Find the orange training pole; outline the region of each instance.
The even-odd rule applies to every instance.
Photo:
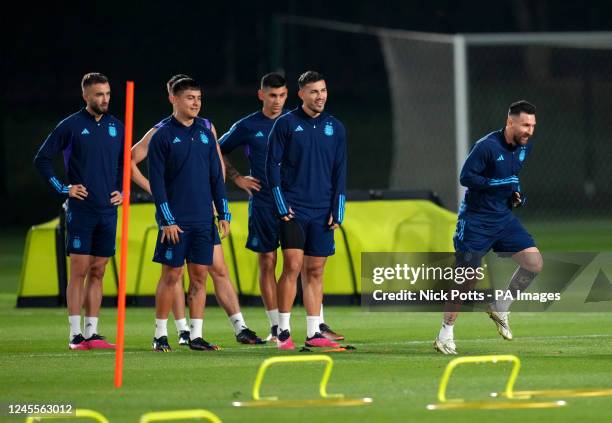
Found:
[[[114,381],[116,389],[122,387],[123,371],[124,335],[125,313],[126,280],[127,274],[128,240],[129,206],[130,208],[131,164],[131,155],[133,124],[134,92],[134,81],[127,81],[126,95],[125,130],[124,149],[123,180],[122,232],[121,234],[120,259],[120,268],[118,294],[116,351],[115,370],[115,377]]]

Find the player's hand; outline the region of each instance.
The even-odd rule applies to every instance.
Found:
[[[111,198],[110,200],[111,204],[115,205],[116,206],[121,205],[123,201],[123,197],[121,192],[117,191],[113,191],[111,194]]]
[[[331,231],[338,229],[340,225],[337,223],[333,223],[333,215],[330,215],[329,219],[328,220],[328,225]]]
[[[284,221],[288,221],[294,218],[294,214],[292,209],[293,208],[289,207],[289,213],[281,218]]]
[[[221,239],[225,238],[229,235],[230,231],[230,222],[225,220],[220,220],[219,223],[220,235]]]
[[[253,190],[257,191],[261,191],[261,184],[259,180],[251,176],[244,176],[238,175],[233,181],[237,186],[247,192],[250,196],[254,195],[252,193]]]
[[[171,243],[176,244],[180,241],[179,234],[184,232],[177,224],[162,227],[162,233],[160,242],[162,243],[166,240],[169,240]]]
[[[522,200],[520,192],[513,192],[512,201],[512,205],[514,208],[519,207],[521,206]]]
[[[85,186],[81,184],[76,184],[78,185],[70,185],[69,188],[69,197],[76,198],[80,200],[83,200],[89,195]]]

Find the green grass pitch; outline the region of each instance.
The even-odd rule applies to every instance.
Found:
[[[449,420],[454,422],[483,421],[506,422],[577,421],[602,422],[609,418],[612,407],[612,397],[592,398],[567,398],[568,406],[559,409],[480,411],[426,411],[426,405],[435,402],[440,377],[450,358],[433,352],[432,341],[439,328],[441,316],[437,314],[415,313],[366,313],[356,307],[326,307],[326,320],[348,337],[346,342],[357,347],[356,351],[332,354],[335,367],[328,386],[329,393],[342,393],[350,397],[374,397],[373,405],[357,407],[311,407],[300,409],[237,409],[231,406],[232,401],[249,400],[256,371],[262,360],[279,354],[274,346],[244,346],[236,344],[228,321],[221,309],[207,309],[204,329],[206,339],[220,344],[225,349],[217,352],[193,352],[177,346],[172,354],[160,354],[149,351],[154,325],[152,309],[127,309],[124,387],[118,390],[113,387],[114,353],[101,351],[72,352],[67,350],[67,320],[65,309],[15,309],[16,284],[23,243],[21,233],[9,233],[0,237],[0,382],[0,403],[6,412],[6,404],[43,403],[71,404],[100,411],[112,422],[138,422],[139,415],[151,411],[203,408],[213,411],[225,422],[349,422],[434,422]],[[510,319],[516,339],[508,343],[498,336],[492,323],[484,313],[463,313],[454,329],[460,355],[515,354],[522,359],[522,368],[515,389],[612,388],[612,314],[566,313],[512,314]],[[273,366],[262,388],[262,395],[276,395],[288,399],[316,398],[322,363]],[[480,364],[458,368],[450,383],[448,396],[477,400],[485,400],[489,392],[501,390],[510,370],[510,364]],[[560,237],[558,232],[534,231],[535,238],[547,249],[610,249],[610,230],[580,225],[592,235]],[[263,309],[247,308],[243,310],[250,326],[261,335],[265,334],[267,322]],[[101,318],[101,331],[114,341],[116,309],[104,309]],[[305,335],[304,310],[295,309],[292,321],[296,342]],[[0,422],[23,422],[25,418],[0,415]],[[176,345],[175,333],[171,331],[171,344]],[[579,248],[578,239],[588,242]]]
[[[256,371],[263,359],[279,354],[274,346],[241,346],[234,341],[226,315],[218,308],[208,309],[205,324],[205,337],[224,346],[220,352],[193,352],[177,346],[173,353],[163,354],[148,351],[153,331],[153,311],[149,309],[129,309],[127,316],[124,385],[119,391],[113,387],[114,353],[101,351],[68,352],[65,310],[13,309],[13,296],[2,294],[0,304],[0,403],[68,403],[101,411],[113,422],[135,422],[142,413],[157,410],[204,408],[217,413],[224,422],[349,421],[439,421],[445,417],[460,422],[494,418],[496,422],[533,421],[549,418],[555,421],[603,421],[612,406],[612,397],[594,398],[570,398],[568,407],[548,410],[458,411],[426,411],[426,405],[436,401],[437,388],[443,369],[450,359],[432,351],[432,342],[440,323],[440,315],[409,313],[363,313],[360,308],[327,307],[327,320],[347,334],[347,342],[357,347],[357,351],[332,354],[335,366],[328,388],[330,393],[342,393],[351,397],[374,397],[373,405],[357,407],[311,407],[303,409],[236,409],[231,406],[232,401],[249,399]],[[512,324],[516,337],[511,343],[501,339],[487,316],[481,313],[464,313],[456,326],[457,344],[462,355],[517,354],[524,364],[515,389],[612,388],[612,314],[513,314]],[[279,365],[271,368],[262,388],[262,395],[278,395],[285,399],[313,398],[317,396],[322,364]],[[449,386],[449,396],[479,400],[486,399],[488,393],[502,389],[510,368],[507,364],[458,367]],[[266,327],[266,317],[261,309],[247,308],[244,313],[250,325],[263,335]],[[101,317],[101,331],[109,335],[114,333],[115,309],[106,309]],[[294,311],[293,330],[297,340],[305,335],[304,310]],[[20,419],[2,417],[3,421],[24,421]],[[177,338],[171,333],[174,346]]]

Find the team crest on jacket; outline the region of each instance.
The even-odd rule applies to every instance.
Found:
[[[209,140],[205,133],[204,132],[200,132],[200,139],[202,143],[207,144],[208,144]]]
[[[325,125],[324,131],[325,135],[330,136],[331,136],[334,134],[334,130],[332,124],[329,122],[328,121]]]
[[[524,161],[526,153],[526,147],[521,147],[521,150],[519,154],[519,161]]]
[[[111,124],[109,124],[108,129],[109,135],[112,137],[116,137],[117,135],[117,131],[115,126]]]

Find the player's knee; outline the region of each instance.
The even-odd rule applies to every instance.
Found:
[[[324,270],[323,266],[314,265],[310,265],[305,267],[304,272],[305,274],[308,279],[322,279]]]
[[[522,267],[531,272],[537,274],[541,273],[543,269],[543,259],[541,255],[537,253],[537,257],[533,257],[529,259],[526,263],[524,263]]]
[[[274,272],[276,267],[276,255],[274,254],[261,254],[259,260],[260,268],[263,273],[267,273]]]
[[[80,267],[78,268],[71,268],[70,271],[71,278],[74,278],[82,281],[88,274],[88,269],[85,267]]]
[[[205,289],[205,284],[203,281],[195,280],[191,279],[190,282],[187,295],[190,305],[192,301],[198,298],[201,298],[204,293]]]
[[[229,274],[227,266],[225,263],[223,263],[219,265],[214,265],[210,267],[209,271],[210,275],[213,280],[224,279],[228,278]]]
[[[297,260],[290,260],[283,263],[283,273],[284,273],[289,276],[296,277],[300,273],[301,269],[301,262]]]
[[[104,276],[105,272],[105,264],[97,263],[96,263],[91,266],[89,270],[88,275],[90,279],[98,280],[102,280]]]
[[[177,284],[181,279],[183,272],[183,268],[181,267],[177,267],[179,268],[170,268],[166,269],[161,280],[162,283],[173,286]]]

